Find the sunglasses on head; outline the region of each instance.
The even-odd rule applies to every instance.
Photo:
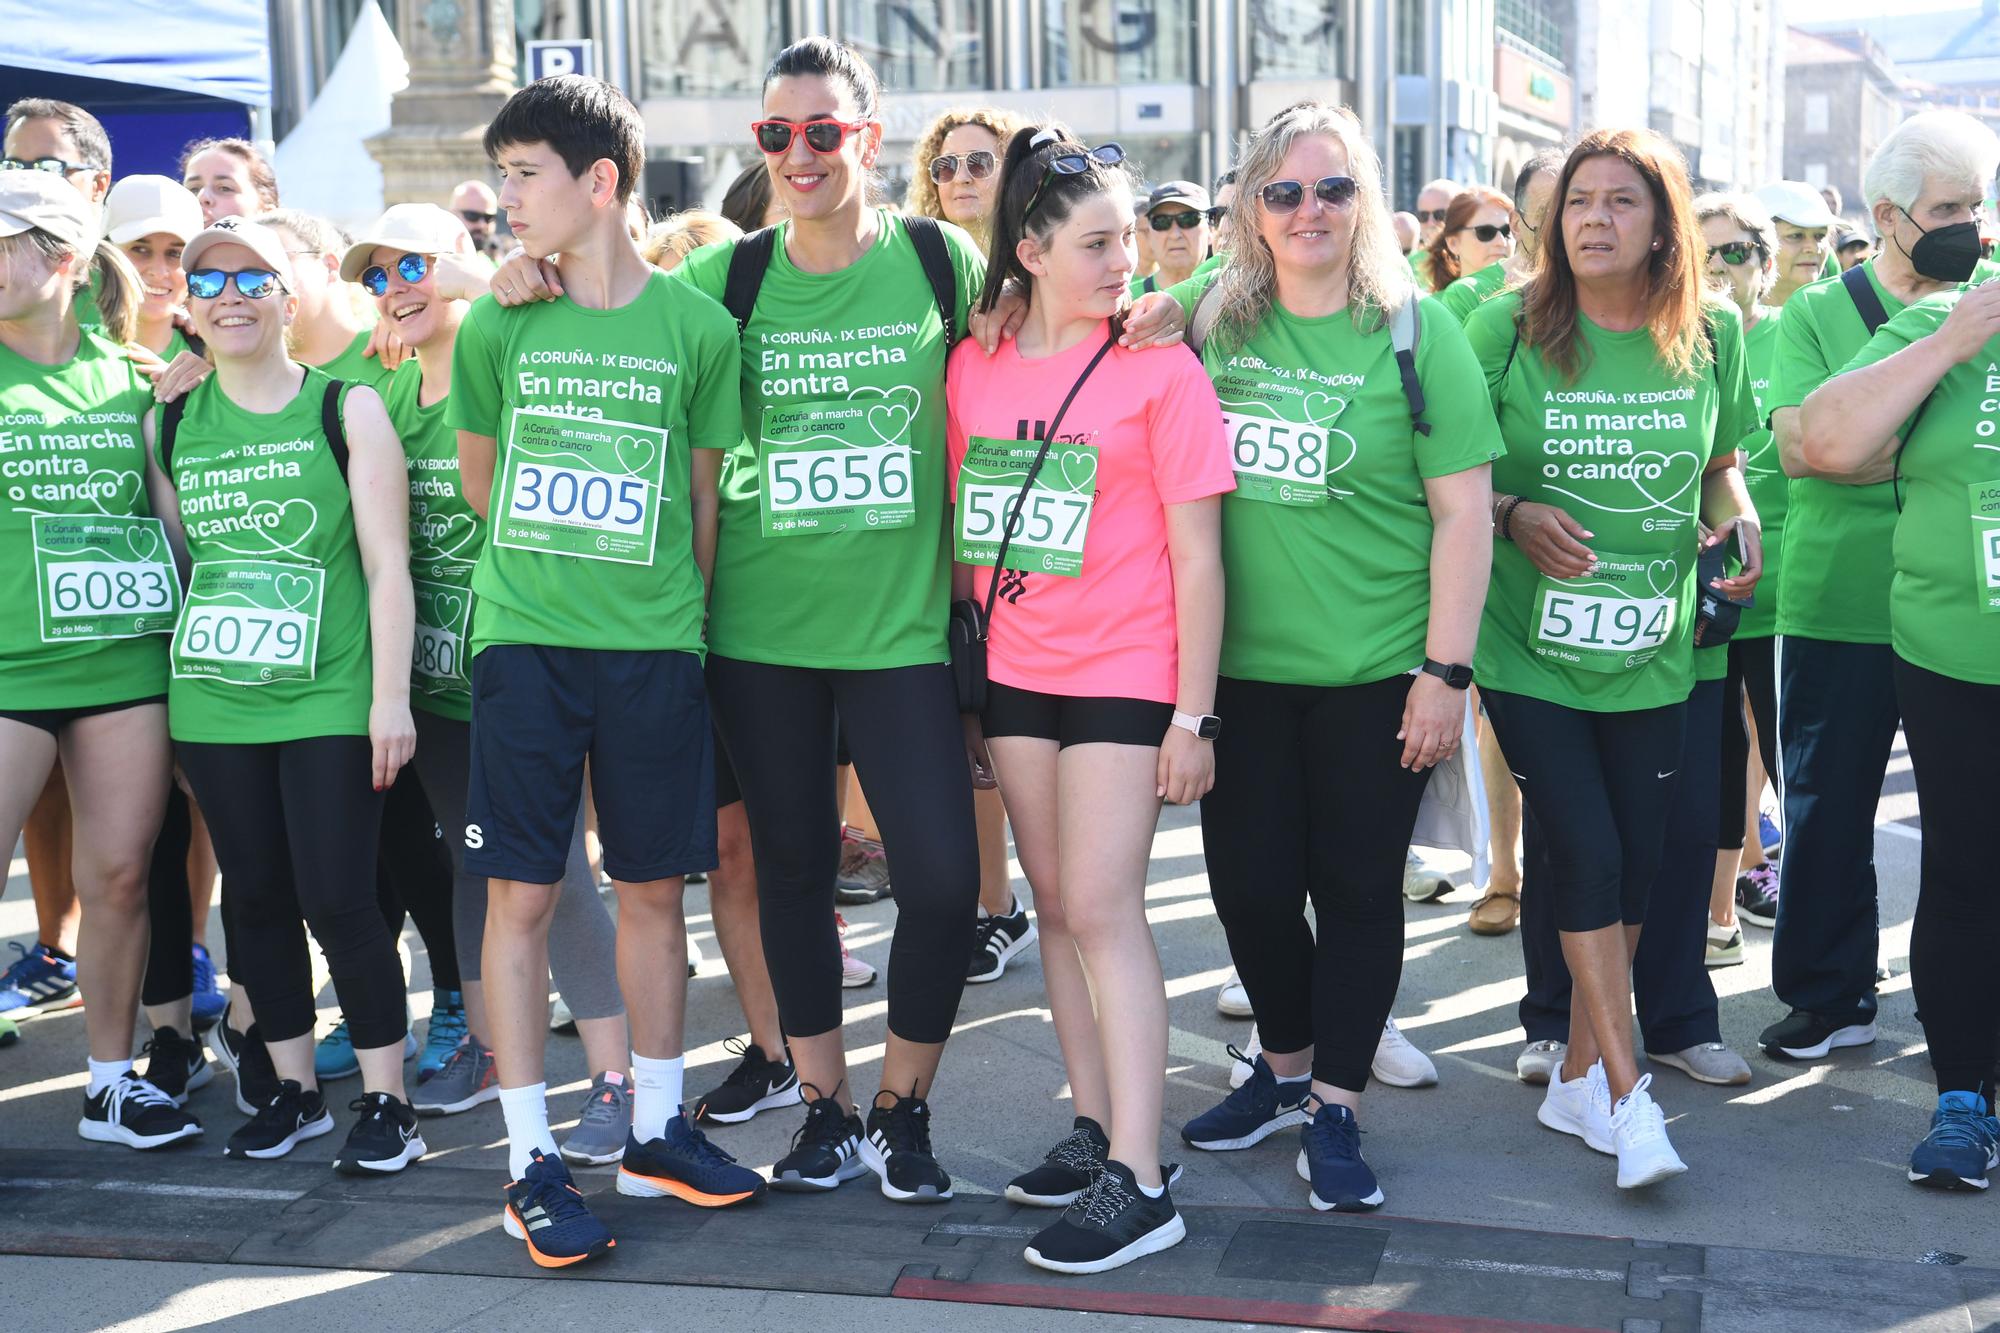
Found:
[[[1719,255],[1725,263],[1731,266],[1739,266],[1750,260],[1755,253],[1755,247],[1749,242],[1733,242],[1718,246],[1707,247],[1707,255],[1711,260]]]
[[[986,150],[975,150],[964,155],[948,154],[934,157],[929,164],[929,174],[934,183],[941,184],[949,183],[955,178],[962,164],[968,177],[973,180],[985,180],[992,175],[997,164],[995,154]]]
[[[395,262],[395,270],[405,283],[415,285],[424,281],[428,273],[430,260],[423,254],[407,253]],[[389,271],[382,266],[376,265],[363,270],[359,282],[371,295],[379,297],[386,293],[389,280]]]
[[[808,148],[816,154],[829,155],[839,152],[849,135],[864,130],[869,122],[842,122],[827,117],[806,122],[796,122],[779,119],[766,119],[753,122],[751,126],[758,148],[767,155],[779,155],[789,151],[795,135],[802,135]]]
[[[234,271],[206,268],[187,273],[187,285],[191,295],[204,300],[214,299],[221,296],[227,284],[234,279],[238,293],[246,299],[259,300],[283,290],[283,284],[276,273],[268,269],[250,268]]]
[[[491,224],[497,221],[497,213],[472,210],[459,210],[459,216],[467,223],[482,223]]]
[[[70,162],[58,157],[49,156],[32,159],[9,157],[0,160],[0,169],[13,170],[34,170],[63,175],[94,169],[89,163]]]
[[[1266,211],[1275,215],[1285,215],[1296,211],[1303,203],[1306,187],[1301,181],[1288,179],[1271,182],[1262,188],[1260,197]],[[1357,182],[1350,176],[1329,176],[1312,183],[1312,192],[1321,203],[1331,208],[1344,208],[1352,202],[1357,192]]]
[[[1163,232],[1167,231],[1176,226],[1191,231],[1208,219],[1206,213],[1189,210],[1181,210],[1172,212],[1155,212],[1149,215],[1149,221],[1153,230]]]
[[[1023,221],[1032,214],[1051,181],[1058,175],[1079,175],[1091,170],[1093,166],[1116,167],[1126,159],[1122,146],[1115,142],[1109,142],[1094,148],[1078,147],[1077,151],[1061,153],[1050,160],[1042,178],[1023,211]],[[1060,142],[1052,131],[1045,130],[1031,141],[1031,150],[1037,150],[1052,143]]]
[[[1480,224],[1463,228],[1462,231],[1470,231],[1481,243],[1489,243],[1498,237],[1512,238],[1513,232],[1510,224]]]
[[[1433,222],[1440,223],[1445,221],[1448,209],[1442,209],[1428,210],[1420,208],[1415,211],[1415,215],[1421,224],[1428,224]]]

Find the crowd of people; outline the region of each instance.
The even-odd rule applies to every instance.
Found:
[[[1236,968],[1217,1005],[1254,1023],[1223,1100],[1179,1129],[1196,1151],[1245,1150],[1290,1127],[1312,1207],[1367,1211],[1386,1198],[1360,1147],[1366,1087],[1437,1081],[1394,1022],[1407,900],[1438,892],[1410,848],[1468,836],[1463,810],[1489,810],[1491,868],[1469,928],[1522,940],[1521,1080],[1545,1086],[1538,1121],[1612,1158],[1623,1190],[1682,1174],[1651,1070],[1741,1084],[1751,1069],[1722,1039],[1710,969],[1742,961],[1744,923],[1773,929],[1774,989],[1790,1011],[1759,1044],[1795,1062],[1876,1040],[1875,805],[1897,727],[1907,734],[1925,825],[1911,970],[1940,1096],[1908,1163],[1917,1184],[1983,1189],[2000,1160],[1990,948],[2000,911],[1980,833],[1979,756],[2000,738],[2000,492],[2000,289],[1985,277],[1979,229],[2000,140],[1956,112],[1913,116],[1875,151],[1858,253],[1808,186],[1695,196],[1679,152],[1652,130],[1596,129],[1494,188],[1434,181],[1396,215],[1366,131],[1346,109],[1307,100],[1273,115],[1220,180],[1143,185],[1124,149],[993,108],[947,111],[920,136],[908,200],[879,199],[884,93],[859,54],[814,37],[776,55],[749,136],[762,157],[709,213],[644,216],[640,115],[608,83],[560,75],[515,93],[484,133],[500,181],[389,209],[355,238],[283,204],[269,163],[240,139],[190,146],[180,176],[114,176],[104,128],[74,105],[29,99],[7,110],[0,208],[0,529],[17,553],[0,576],[0,832],[25,839],[40,938],[0,978],[0,1014],[87,1003],[82,1138],[150,1150],[204,1135],[187,1099],[223,1068],[242,1116],[223,1152],[267,1160],[337,1128],[328,1085],[359,1078],[337,1171],[394,1174],[424,1156],[423,1120],[498,1101],[509,1155],[501,1224],[543,1268],[588,1261],[615,1245],[570,1168],[615,1165],[618,1193],[717,1208],[870,1176],[897,1202],[950,1200],[950,1143],[973,1124],[943,1058],[966,984],[995,981],[1034,944],[1075,1116],[1006,1196],[1053,1212],[1024,1257],[1055,1273],[1103,1272],[1183,1240],[1162,1142],[1167,994],[1144,907],[1148,861],[1162,804],[1198,805],[1210,892]],[[702,878],[744,1021],[735,1070],[703,1097],[685,1089],[686,882]],[[843,1044],[841,989],[877,980],[842,944],[840,906],[894,895],[885,1049],[867,1098]],[[543,1069],[553,984],[593,1072],[573,1130],[555,1141]],[[709,1133],[797,1106],[798,1133],[767,1175],[738,1162]],[[434,995],[420,1044],[396,941],[411,921],[427,949]],[[316,945],[341,1017],[316,1036]],[[218,878],[226,989],[204,939]],[[1009,887],[1008,833],[1033,901]]]

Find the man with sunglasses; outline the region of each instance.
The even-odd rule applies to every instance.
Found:
[[[31,170],[51,173],[69,182],[95,210],[103,203],[112,183],[112,155],[108,137],[101,123],[84,108],[53,99],[25,98],[12,103],[6,111],[4,141],[0,146],[0,170]],[[94,277],[74,306],[81,326],[91,330],[101,326]]]
[[[1152,254],[1158,266],[1155,272],[1133,280],[1130,291],[1134,297],[1158,290],[1164,290],[1186,280],[1207,257],[1210,239],[1210,194],[1198,183],[1187,180],[1170,180],[1155,187],[1148,197],[1141,226],[1151,233]]]
[[[477,250],[490,258],[497,258],[501,250],[501,242],[498,233],[498,206],[497,197],[491,187],[479,180],[468,180],[459,184],[452,193],[449,207],[462,221]]]
[[[1450,203],[1462,190],[1457,183],[1447,178],[1438,178],[1424,185],[1419,192],[1415,213],[1419,226],[1418,248],[1410,253],[1410,263],[1422,290],[1430,290],[1429,256],[1441,237]]]

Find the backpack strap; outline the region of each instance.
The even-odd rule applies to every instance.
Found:
[[[321,421],[323,431],[342,478],[346,479],[348,473],[349,449],[342,417],[342,398],[348,383],[338,380],[330,380],[323,398]]]
[[[1198,299],[1188,322],[1184,342],[1199,358],[1204,343],[1215,327],[1221,312],[1221,306],[1218,296],[1219,281],[1209,285]]]
[[[1143,280],[1141,294],[1150,294],[1159,290],[1156,275],[1149,275]]]
[[[735,245],[728,267],[722,303],[738,323],[739,335],[746,327],[754,309],[761,284],[775,248],[776,227],[768,227],[745,236]]]
[[[948,354],[962,333],[956,325],[957,281],[950,251],[938,222],[931,217],[920,215],[905,215],[901,221],[914,246],[923,269],[931,286],[941,319]]]
[[[1841,274],[1841,281],[1855,307],[1870,338],[1889,319],[1888,314],[1866,273],[1863,265],[1857,265]]]
[[[185,410],[187,395],[183,394],[173,400],[162,405],[156,424],[156,452],[161,470],[171,480],[171,460],[178,427]]]
[[[1431,434],[1432,426],[1422,418],[1427,406],[1423,389],[1417,373],[1415,355],[1421,329],[1418,297],[1412,295],[1390,314],[1389,323],[1392,346],[1403,390],[1407,400],[1415,433],[1427,436]]]

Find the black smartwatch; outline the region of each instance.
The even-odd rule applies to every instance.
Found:
[[[1474,682],[1473,668],[1467,665],[1445,664],[1426,658],[1420,668],[1423,672],[1437,677],[1453,689],[1465,690]]]
[[[1192,733],[1204,740],[1213,741],[1219,737],[1221,722],[1219,717],[1211,714],[1195,715],[1182,712],[1176,709],[1171,718],[1172,725],[1179,727]]]

